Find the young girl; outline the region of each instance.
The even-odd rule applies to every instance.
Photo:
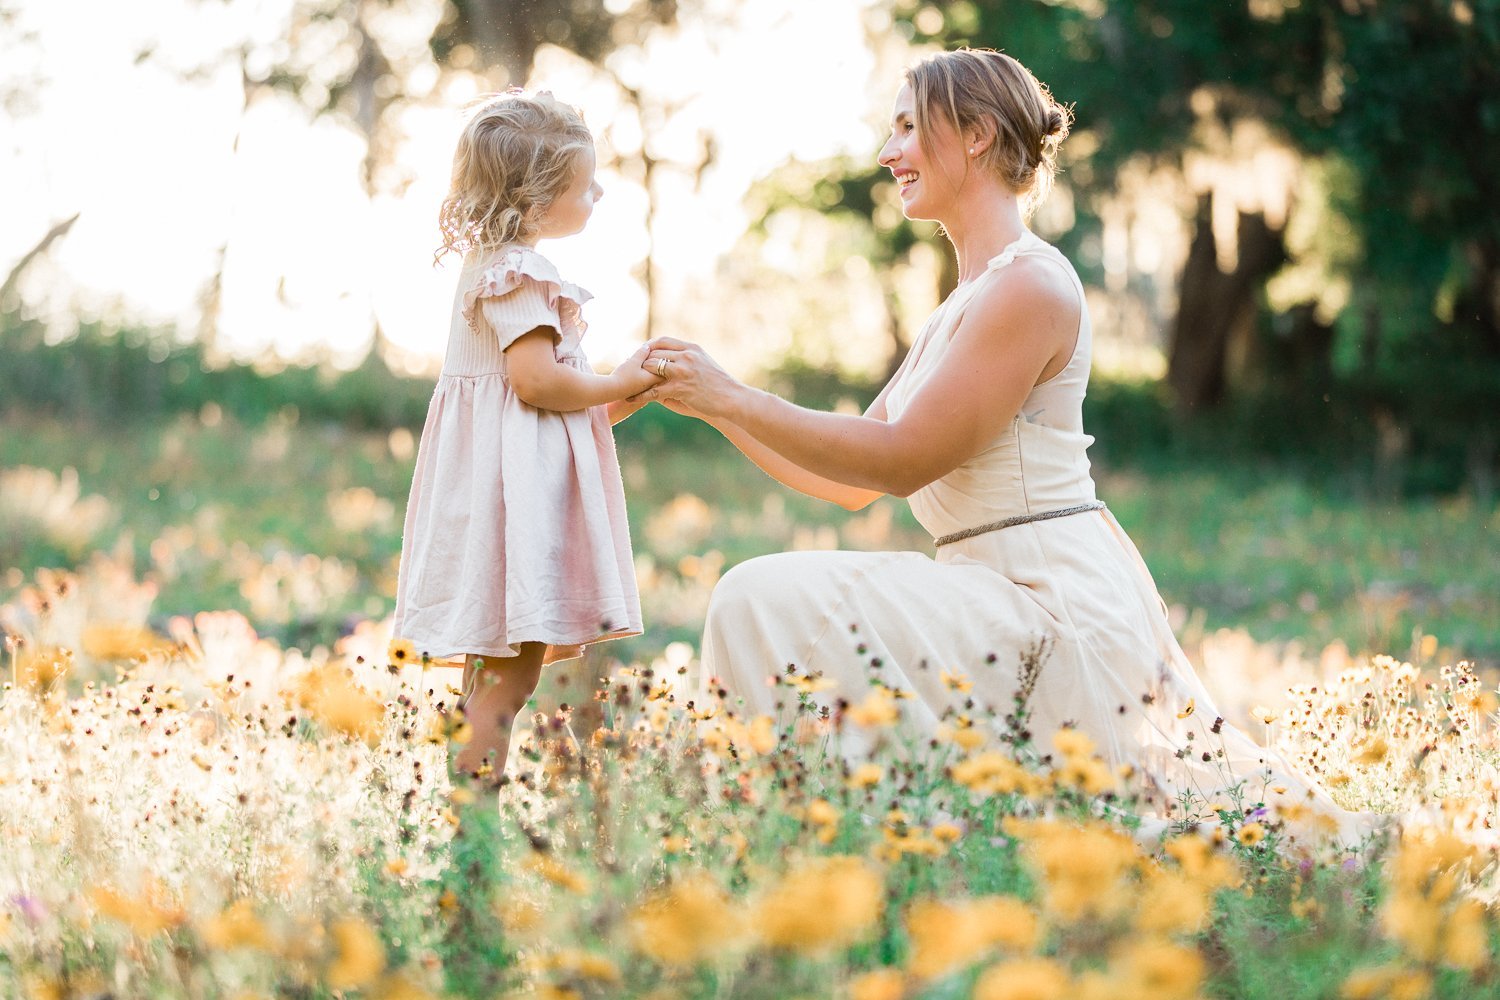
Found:
[[[536,241],[573,235],[584,228],[600,195],[592,137],[577,112],[543,92],[529,96],[514,91],[486,102],[466,126],[455,153],[450,191],[441,208],[442,255],[452,250],[463,257],[445,358],[422,433],[403,533],[393,633],[436,661],[463,662],[464,712],[473,732],[454,762],[455,771],[496,781],[504,770],[512,721],[535,690],[543,664],[578,656],[585,643],[641,633],[641,620],[621,479],[610,426],[642,405],[624,401],[660,381],[642,368],[645,347],[608,375],[594,374],[582,351],[582,305],[592,296],[567,280],[535,249]]]

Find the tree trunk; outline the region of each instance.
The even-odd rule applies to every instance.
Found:
[[[1262,214],[1240,214],[1237,237],[1237,261],[1235,269],[1226,273],[1219,267],[1211,223],[1211,195],[1200,196],[1195,231],[1180,283],[1179,306],[1171,331],[1167,379],[1181,412],[1188,415],[1215,407],[1224,399],[1228,385],[1227,368],[1232,337],[1237,328],[1243,328],[1256,305],[1255,296],[1265,281],[1287,260],[1281,230],[1270,228]]]

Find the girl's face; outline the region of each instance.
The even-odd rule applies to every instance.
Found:
[[[918,135],[913,91],[909,85],[903,85],[896,98],[892,118],[892,133],[880,151],[878,162],[891,171],[899,186],[904,215],[910,219],[943,220],[952,216],[955,201],[971,167],[967,150],[956,130],[940,119],[929,126],[925,150]]]
[[[580,158],[577,171],[571,183],[548,208],[540,221],[538,231],[540,238],[557,238],[578,233],[584,228],[590,218],[595,204],[602,195],[602,189],[595,180],[596,155],[591,147],[586,149]]]

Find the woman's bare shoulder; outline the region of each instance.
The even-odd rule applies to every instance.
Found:
[[[964,326],[1018,333],[1036,331],[1038,327],[1055,328],[1060,334],[1076,330],[1082,306],[1076,286],[1064,260],[1049,254],[1028,254],[1019,257],[988,278],[984,287],[979,290],[966,311]]]

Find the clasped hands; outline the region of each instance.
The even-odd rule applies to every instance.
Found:
[[[629,398],[631,402],[659,401],[675,410],[697,416],[712,416],[722,409],[727,397],[739,383],[725,371],[699,345],[669,337],[658,337],[646,343],[641,368],[660,379],[655,385]]]

